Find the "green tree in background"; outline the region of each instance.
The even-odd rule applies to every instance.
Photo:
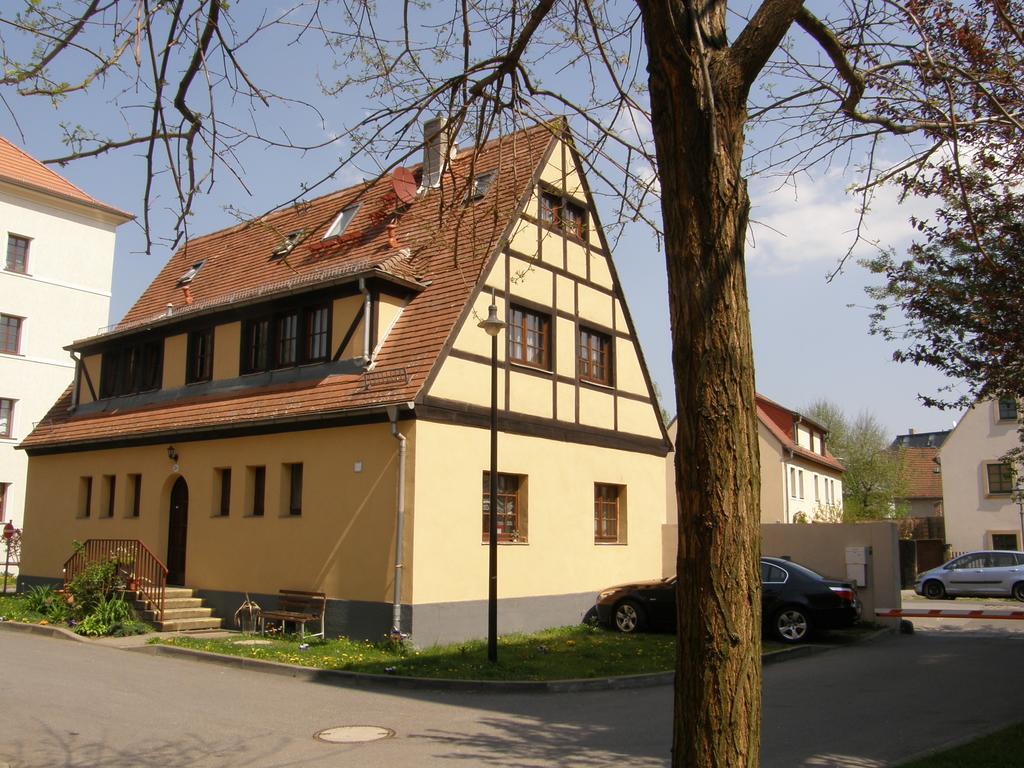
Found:
[[[847,468],[843,478],[843,509],[840,522],[854,522],[862,520],[893,519],[906,516],[905,498],[907,490],[906,474],[902,455],[888,447],[890,442],[884,428],[872,414],[863,411],[851,421],[835,403],[822,399],[811,404],[805,411],[810,418],[818,422],[829,431],[828,448]]]

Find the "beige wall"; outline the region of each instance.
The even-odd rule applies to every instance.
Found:
[[[999,462],[1008,451],[1019,446],[1018,425],[1016,421],[999,421],[996,400],[976,404],[966,412],[939,450],[941,469],[946,540],[954,552],[967,551],[992,547],[992,535],[996,533],[1016,535],[1020,544],[1020,519],[1018,507],[1010,494],[1002,495],[989,493],[986,464]]]
[[[760,476],[761,484],[761,523],[787,522],[787,499],[785,493],[785,472],[782,449],[779,443],[759,420],[758,425],[758,439],[761,468]]]
[[[622,581],[658,577],[661,567],[661,527],[665,516],[663,487],[664,467],[662,457],[501,433],[498,446],[499,472],[526,476],[527,544],[502,544],[499,548],[499,598],[565,594],[594,591]],[[415,503],[416,572],[413,586],[415,603],[484,600],[487,595],[487,547],[482,538],[482,482],[489,460],[489,430],[420,422],[417,427],[417,475]],[[626,544],[597,544],[594,540],[594,482],[617,484],[626,488]]]
[[[185,386],[186,370],[187,342],[187,334],[178,334],[164,339],[162,389],[170,389]]]
[[[321,590],[333,598],[390,602],[392,598],[398,443],[390,434],[388,423],[209,441],[175,442],[180,475],[189,483],[189,503],[186,578],[188,585],[213,590],[275,593],[282,588]],[[30,457],[29,497],[22,572],[32,576],[57,577],[74,541],[95,538],[140,538],[162,559],[166,557],[169,493],[179,474],[173,471],[164,445]],[[266,516],[250,517],[245,509],[246,467],[266,466]],[[302,516],[290,518],[284,505],[285,462],[304,464]],[[215,516],[219,495],[215,471],[218,466],[232,468],[231,510],[227,518]],[[141,517],[128,518],[128,473],[142,474]],[[102,517],[103,475],[116,474],[115,517]],[[92,517],[82,520],[78,500],[81,476],[93,476]],[[414,422],[401,422],[402,431],[408,435],[412,457],[415,445]],[[412,567],[406,571],[403,595],[409,601]],[[410,517],[413,495],[407,494]],[[410,460],[410,489],[414,477]]]
[[[217,380],[234,378],[239,375],[240,367],[241,322],[233,322],[215,326],[214,333],[214,356],[212,372],[212,379]]]
[[[867,585],[856,587],[862,606],[862,620],[893,625],[898,624],[898,619],[879,619],[874,616],[877,609],[901,609],[898,540],[897,524],[891,521],[878,521],[866,523],[844,524],[778,525],[766,524],[761,527],[763,556],[787,557],[829,578],[847,580],[846,547],[871,547],[868,563]]]
[[[340,344],[364,302],[363,295],[356,295],[333,300],[332,312],[332,348],[329,354],[334,355],[336,347]],[[358,325],[347,346],[342,352],[341,359],[349,359],[363,353],[363,330],[365,322],[365,317]]]
[[[629,332],[622,304],[615,295],[609,258],[601,249],[600,239],[593,231],[587,246],[521,218],[517,223],[506,254],[501,253],[484,278],[484,290],[475,296],[471,313],[456,333],[452,349],[480,359],[446,358],[429,392],[432,397],[489,406],[489,374],[490,340],[477,324],[487,316],[493,288],[525,306],[550,308],[552,346],[550,371],[511,366],[508,400],[512,412],[660,439],[661,431],[656,404],[620,395],[627,394],[653,399],[644,376],[635,337],[621,338],[618,333]],[[574,386],[557,378],[576,380],[576,337],[581,323],[611,336],[614,387]],[[566,147],[557,144],[540,177],[550,187],[564,190],[582,204],[586,201],[579,174]],[[526,216],[539,217],[539,197],[535,192],[527,206]],[[500,317],[507,317],[507,300],[500,294],[494,298]],[[507,342],[503,334],[499,344],[499,361],[504,363]],[[504,402],[505,376],[500,376],[500,401]]]
[[[98,397],[99,392],[102,363],[102,355],[98,354],[82,356],[83,366],[88,372],[89,379]],[[82,375],[79,379],[78,402],[82,404],[93,402],[93,398],[84,371]]]

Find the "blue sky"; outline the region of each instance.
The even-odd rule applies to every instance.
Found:
[[[752,224],[747,250],[748,278],[758,391],[797,411],[820,397],[836,401],[850,417],[864,410],[875,414],[893,436],[912,427],[919,431],[950,428],[957,414],[924,408],[916,399],[919,392],[933,393],[947,381],[932,371],[891,362],[892,346],[868,333],[868,300],[863,287],[873,279],[851,259],[843,273],[830,283],[825,280],[850,245],[858,202],[845,192],[851,180],[836,170],[779,190],[772,181],[751,180]],[[211,193],[199,199],[189,228],[195,235],[235,224],[227,205],[257,214],[300,192],[303,185],[321,178],[338,150],[301,155],[254,148],[243,156],[246,192],[239,182],[222,173]],[[640,224],[628,225],[613,254],[652,377],[669,401],[673,390],[664,256],[651,232]],[[273,113],[274,123],[259,126],[266,132],[286,126],[292,135],[319,141],[333,136],[363,105],[340,97],[328,99],[319,93],[316,78],[336,75],[304,51],[292,49],[286,53],[299,59],[288,68],[277,67],[273,56],[262,62],[259,74],[295,95],[315,101],[325,120],[298,106],[282,106]],[[0,111],[0,132],[38,158],[62,155],[60,121],[117,125],[123,118],[100,91],[53,108],[48,103],[7,96],[7,111]],[[57,170],[93,196],[141,217],[143,162],[129,151],[81,161]],[[171,254],[159,245],[147,256],[139,224],[130,222],[118,230],[110,322],[122,316]],[[906,248],[910,232],[908,214],[890,193],[877,200],[867,220],[867,236],[899,251]],[[159,202],[153,213],[158,236],[168,231],[172,221]],[[360,172],[353,169],[316,192],[325,193],[357,180]],[[606,198],[596,201],[606,223],[615,217]],[[374,158],[366,158],[361,170],[375,171]],[[293,73],[305,69],[307,76],[297,80]],[[871,255],[864,246],[857,255]]]

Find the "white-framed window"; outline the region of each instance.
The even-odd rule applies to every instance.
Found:
[[[324,240],[341,235],[345,230],[358,211],[359,205],[353,205],[341,210],[326,232],[323,238]]]

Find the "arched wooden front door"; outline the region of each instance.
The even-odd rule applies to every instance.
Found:
[[[175,482],[170,495],[168,539],[166,562],[168,570],[167,583],[174,585],[185,585],[185,573],[188,515],[188,486],[183,477],[179,476]]]

